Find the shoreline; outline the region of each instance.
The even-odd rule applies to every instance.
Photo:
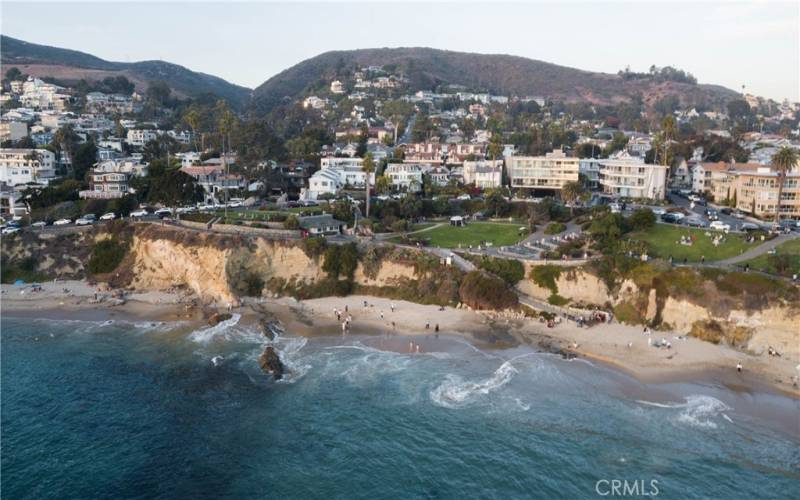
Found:
[[[300,301],[290,298],[247,298],[242,306],[232,311],[241,314],[241,324],[254,324],[266,314],[278,319],[286,330],[300,336],[341,335],[341,323],[336,319],[334,308],[353,317],[348,333],[354,335],[384,333],[408,336],[437,336],[436,325],[441,336],[458,336],[485,350],[508,348],[523,345],[539,351],[584,358],[628,375],[641,382],[653,384],[688,383],[708,383],[738,392],[766,392],[800,400],[800,391],[791,379],[799,374],[797,360],[750,354],[696,339],[665,332],[652,332],[652,340],[666,338],[672,345],[671,349],[650,347],[640,327],[612,323],[583,328],[565,320],[551,328],[533,318],[523,319],[517,315],[433,306],[369,296],[354,295],[345,297],[329,297]],[[29,293],[30,285],[2,285],[0,305],[4,317],[99,320],[118,319],[157,321],[187,321],[206,326],[208,316],[217,310],[203,306],[191,295],[179,290],[136,292],[125,295],[125,304],[113,305],[108,291],[97,292],[97,288],[79,280],[42,283],[43,292]],[[736,371],[737,362],[745,368],[741,374]]]

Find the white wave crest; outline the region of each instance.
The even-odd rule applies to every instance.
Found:
[[[674,418],[675,421],[681,423],[700,428],[716,429],[718,424],[714,421],[718,416],[731,423],[734,421],[726,414],[731,408],[721,401],[711,396],[703,395],[691,395],[686,397],[684,403],[659,403],[647,401],[637,400],[638,403],[649,406],[666,409],[677,409],[681,410]]]
[[[510,361],[506,361],[496,370],[490,378],[479,382],[466,382],[456,375],[448,375],[446,380],[430,392],[431,400],[437,405],[452,409],[462,407],[469,404],[481,396],[488,394],[492,391],[501,387],[510,381],[517,372]]]
[[[226,334],[227,330],[237,325],[241,317],[241,314],[233,314],[231,318],[227,320],[219,322],[217,325],[193,331],[188,337],[193,341],[202,344],[207,344],[216,337],[221,335],[223,336]]]

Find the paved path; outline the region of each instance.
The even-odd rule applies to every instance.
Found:
[[[750,249],[740,255],[719,261],[713,262],[713,264],[720,265],[731,265],[746,261],[766,253],[782,243],[798,238],[800,238],[800,234],[796,233],[790,233],[788,234],[782,234],[777,237],[765,242],[758,246]]]

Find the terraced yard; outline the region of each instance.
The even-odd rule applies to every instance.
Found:
[[[685,259],[689,262],[700,262],[704,256],[706,262],[711,262],[737,256],[754,246],[761,244],[760,240],[755,243],[747,243],[743,235],[731,233],[727,234],[707,229],[698,229],[662,224],[656,224],[655,226],[645,231],[630,234],[630,238],[647,242],[650,246],[654,256],[666,259],[671,255],[676,262],[680,262]],[[680,243],[681,236],[688,236],[692,238],[692,245],[684,245]],[[715,247],[712,242],[713,236],[723,235],[722,243]]]

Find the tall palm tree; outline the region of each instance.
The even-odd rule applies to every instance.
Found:
[[[184,116],[184,120],[188,125],[192,129],[193,139],[195,150],[197,150],[197,131],[199,127],[200,117],[198,112],[194,109],[190,109]]]
[[[776,206],[775,221],[778,224],[780,220],[780,214],[781,200],[786,174],[792,170],[797,165],[799,156],[796,150],[788,147],[784,147],[772,157],[771,162],[777,173],[778,183],[778,197]]]
[[[370,199],[370,174],[374,171],[375,167],[372,155],[371,153],[367,153],[363,160],[362,169],[365,174],[366,205],[365,206],[365,217],[369,219]]]

